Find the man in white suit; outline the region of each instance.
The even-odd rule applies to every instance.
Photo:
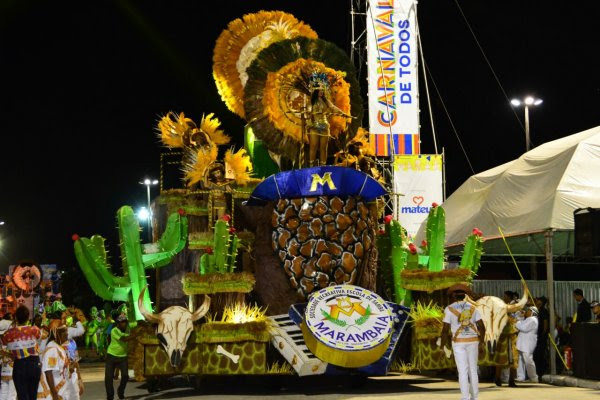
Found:
[[[462,400],[478,400],[478,360],[479,346],[483,344],[485,329],[479,313],[472,305],[464,300],[466,295],[470,293],[470,289],[465,284],[457,284],[448,289],[448,294],[450,294],[455,302],[449,305],[444,312],[443,327],[440,346],[444,349],[451,331],[452,349],[457,367]]]
[[[533,353],[535,349],[537,341],[538,321],[537,317],[538,313],[538,309],[534,306],[530,306],[525,312],[524,319],[517,322],[516,327],[519,331],[517,339],[517,348],[523,360],[529,381],[533,383],[538,383],[538,377],[536,371],[536,367],[533,358]]]

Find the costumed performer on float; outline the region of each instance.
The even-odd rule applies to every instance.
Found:
[[[353,118],[351,115],[345,113],[331,101],[329,91],[330,83],[327,74],[323,72],[313,72],[309,78],[310,98],[309,119],[307,128],[308,132],[309,146],[309,165],[312,166],[326,165],[328,153],[328,143],[331,136],[330,129],[329,117],[335,115]],[[317,161],[317,152],[318,150],[319,156]]]

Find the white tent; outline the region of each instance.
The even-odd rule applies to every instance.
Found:
[[[476,227],[482,230],[486,239],[499,236],[498,225],[507,236],[518,235],[550,229],[565,230],[574,230],[573,211],[578,208],[600,207],[600,126],[582,132],[543,144],[524,154],[520,158],[472,176],[444,202],[443,207],[446,212],[446,243],[450,245],[463,242],[472,229]]]
[[[496,240],[500,234],[498,227],[502,228],[503,234],[508,237],[512,252],[518,247],[520,254],[546,254],[547,282],[550,317],[550,330],[555,330],[553,275],[553,256],[572,250],[572,232],[574,228],[573,212],[579,208],[600,208],[600,126],[547,143],[524,154],[518,159],[472,176],[442,204],[446,214],[446,242],[449,253],[460,251],[463,247],[456,244],[463,243],[474,227],[483,231],[485,239],[484,250],[487,255],[494,252],[507,254],[502,240]],[[555,353],[551,352],[551,372],[556,372]],[[423,224],[417,237],[422,237],[425,224]]]

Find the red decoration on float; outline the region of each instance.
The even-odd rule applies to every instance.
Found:
[[[412,254],[416,254],[417,252],[417,247],[412,243],[411,242],[408,246],[411,253]]]

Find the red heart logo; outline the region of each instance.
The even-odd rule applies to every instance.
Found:
[[[424,197],[422,196],[414,196],[412,199],[413,202],[419,206],[424,202]]]

